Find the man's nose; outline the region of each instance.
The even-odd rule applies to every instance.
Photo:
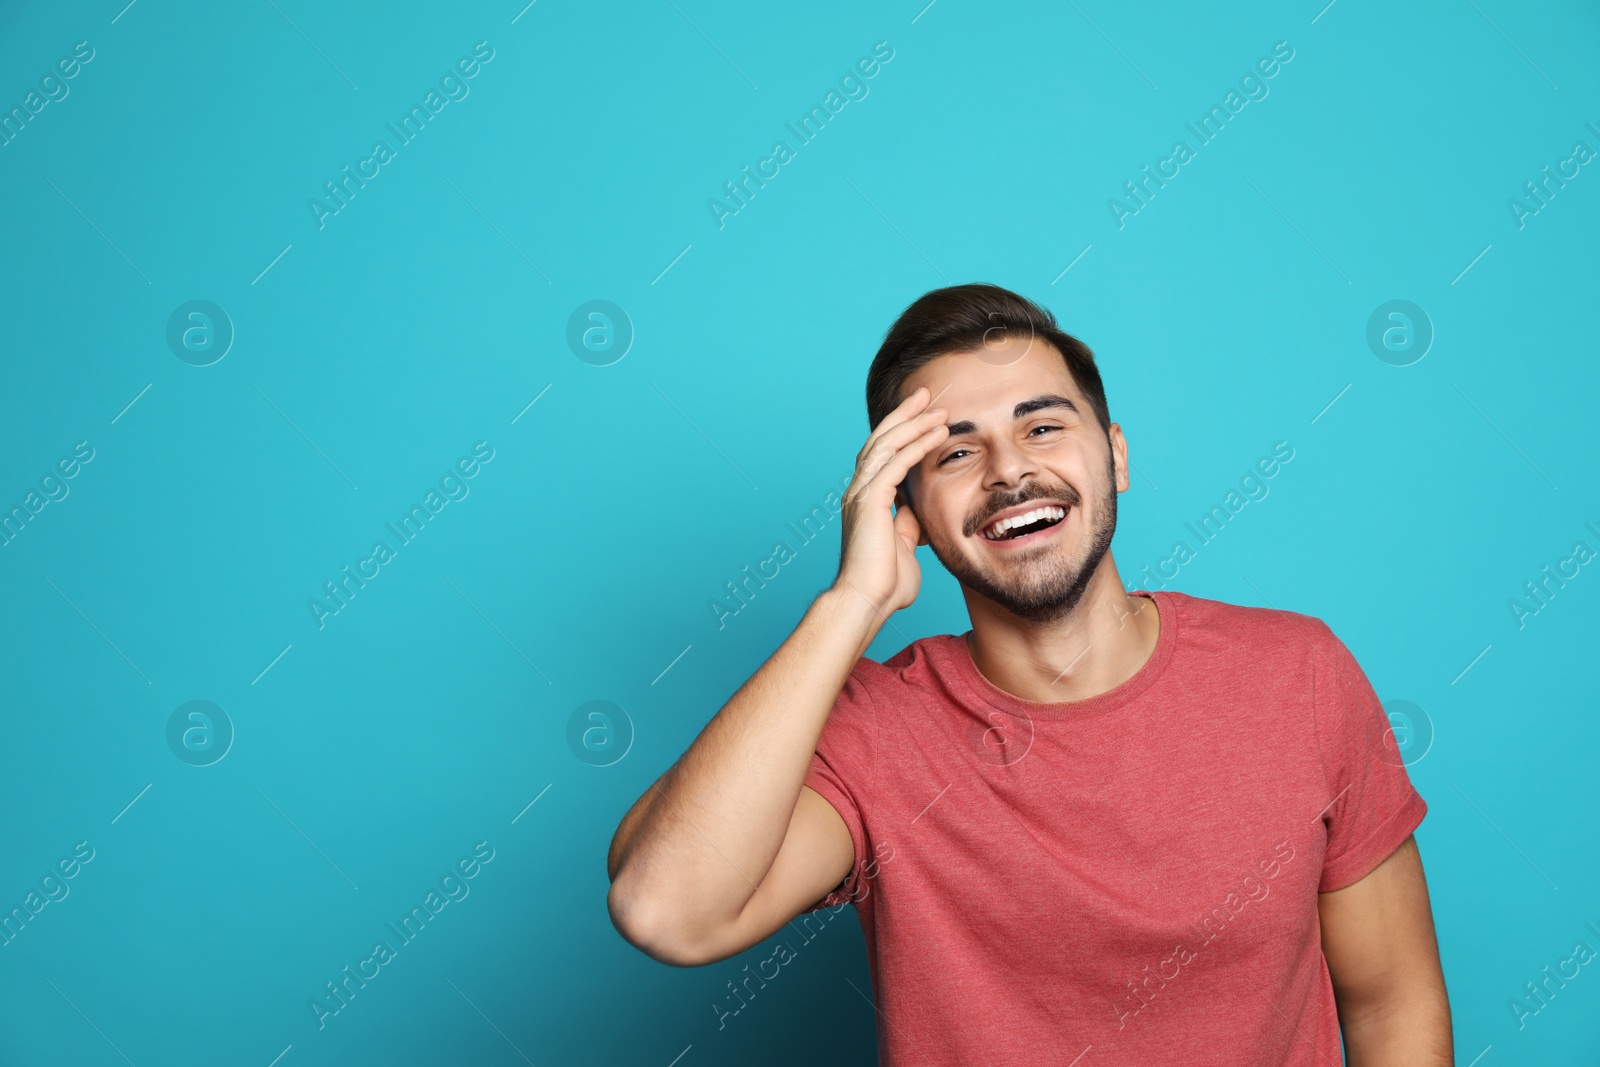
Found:
[[[1017,443],[1009,440],[1001,440],[990,446],[987,471],[986,488],[1017,487],[1028,479],[1037,475],[1038,467],[1034,457]]]

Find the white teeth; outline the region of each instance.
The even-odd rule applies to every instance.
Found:
[[[1047,506],[1003,520],[986,529],[985,536],[992,540],[999,539],[1010,529],[1026,525],[1044,518],[1065,518],[1066,509],[1053,506]]]

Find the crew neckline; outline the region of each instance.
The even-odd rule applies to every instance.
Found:
[[[1130,677],[1106,692],[1077,701],[1039,702],[1024,699],[997,687],[976,667],[967,644],[967,632],[949,637],[946,647],[958,685],[972,698],[1009,713],[1036,719],[1056,719],[1077,718],[1112,711],[1125,706],[1149,688],[1163,672],[1175,649],[1178,628],[1177,607],[1169,592],[1135,589],[1127,592],[1151,599],[1157,610],[1160,627],[1156,646],[1144,664]]]

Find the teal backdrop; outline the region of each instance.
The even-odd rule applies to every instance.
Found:
[[[90,2],[0,9],[4,384],[0,394],[0,594],[5,605],[0,1062],[7,1064],[871,1064],[876,1024],[859,923],[843,910],[738,1013],[724,1016],[729,980],[773,956],[775,939],[703,969],[659,965],[623,942],[606,916],[606,847],[620,816],[787,635],[836,570],[840,520],[831,510],[865,436],[865,368],[898,311],[931,287],[989,280],[1043,302],[1096,351],[1136,469],[1113,550],[1125,583],[1320,616],[1349,645],[1384,700],[1429,813],[1420,830],[1462,1064],[1595,1063],[1600,1029],[1600,924],[1595,782],[1600,528],[1595,321],[1600,198],[1600,14],[1580,2],[1181,4],[903,2],[762,7],[705,0],[432,4]],[[968,628],[957,585],[923,548],[925,591],[870,647],[880,662],[919,636]],[[1231,518],[1205,543],[1189,527],[1219,504]],[[1276,447],[1293,455],[1270,480],[1246,478]]]

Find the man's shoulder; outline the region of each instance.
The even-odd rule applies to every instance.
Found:
[[[1239,649],[1260,652],[1289,649],[1322,651],[1335,637],[1330,627],[1319,617],[1272,604],[1261,606],[1240,604],[1169,590],[1161,593],[1175,609],[1180,640],[1187,645],[1208,648]]]
[[[964,639],[962,635],[943,633],[926,636],[912,641],[881,662],[862,655],[851,674],[871,687],[886,688],[892,686],[922,687],[929,683],[931,676],[944,673],[956,642]]]

